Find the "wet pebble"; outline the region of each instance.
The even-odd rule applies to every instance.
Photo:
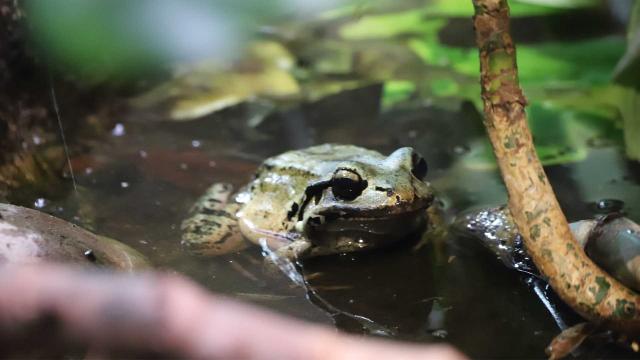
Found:
[[[590,208],[594,211],[599,214],[607,214],[619,212],[623,211],[625,205],[624,201],[616,199],[602,199],[597,201],[590,204]]]
[[[469,152],[470,150],[469,146],[467,145],[458,145],[453,148],[453,153],[457,155],[462,155]]]
[[[446,330],[442,329],[437,329],[439,330],[432,331],[431,335],[432,334],[435,337],[443,339],[447,337],[448,336],[448,332]]]

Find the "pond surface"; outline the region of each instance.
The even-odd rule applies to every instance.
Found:
[[[426,158],[430,169],[426,179],[432,182],[450,217],[469,207],[505,203],[506,195],[496,168],[477,168],[465,160],[474,149],[474,143],[485,136],[479,115],[472,105],[464,102],[444,107],[421,104],[380,111],[381,86],[371,85],[274,112],[257,125],[249,122],[251,107],[242,104],[193,122],[135,122],[134,115],[124,112],[108,138],[72,160],[78,188],[75,192],[69,180],[58,198],[42,199],[35,193],[29,205],[92,228],[95,232],[121,240],[147,255],[158,268],[187,275],[211,290],[295,316],[353,332],[419,342],[448,341],[472,357],[542,357],[545,346],[559,332],[556,323],[520,275],[505,268],[474,241],[450,236],[444,244],[430,244],[415,251],[416,239],[409,239],[395,247],[366,253],[329,256],[305,261],[300,268],[309,279],[309,292],[294,286],[283,276],[264,274],[260,251],[255,245],[233,255],[202,259],[188,255],[180,249],[180,224],[192,204],[212,182],[228,182],[240,187],[247,182],[262,159],[288,150],[327,142],[355,144],[388,153],[401,146],[413,146]],[[640,220],[640,166],[626,162],[618,146],[591,148],[585,161],[546,168],[565,212],[571,221],[592,217],[599,211],[594,204],[600,199],[625,199],[625,210],[631,219]],[[615,356],[617,349],[591,347],[584,356]],[[564,311],[568,322],[577,320],[570,312]]]
[[[184,274],[210,290],[306,320],[326,324],[348,332],[423,343],[447,341],[473,358],[543,358],[546,345],[559,333],[558,325],[525,277],[506,268],[475,241],[450,234],[445,241],[415,248],[420,239],[410,239],[389,248],[364,253],[329,256],[307,260],[298,267],[308,279],[307,290],[293,285],[284,275],[264,273],[263,257],[257,245],[227,256],[200,258],[185,253],[180,246],[180,225],[195,200],[214,182],[228,182],[238,187],[247,183],[262,160],[285,151],[329,142],[358,145],[388,154],[400,146],[412,146],[426,158],[432,183],[449,219],[467,208],[498,205],[507,199],[497,168],[490,159],[479,106],[478,63],[471,21],[471,1],[426,1],[402,0],[347,12],[343,15],[281,29],[287,54],[271,54],[266,63],[290,62],[292,67],[276,73],[300,86],[299,102],[275,101],[276,107],[247,101],[192,121],[179,122],[153,112],[167,103],[151,105],[148,112],[130,109],[109,97],[81,104],[58,91],[63,123],[96,125],[115,124],[106,137],[84,139],[81,131],[67,130],[76,185],[68,177],[37,193],[22,188],[13,195],[19,204],[36,208],[121,241],[144,253],[158,269]],[[590,218],[605,211],[596,205],[602,199],[622,199],[627,217],[640,222],[640,165],[625,160],[619,118],[620,89],[610,83],[611,71],[625,49],[623,17],[612,6],[583,6],[570,10],[512,1],[512,30],[518,49],[520,80],[530,103],[529,118],[541,159],[551,165],[545,168],[569,221]],[[233,73],[187,80],[197,89],[187,89],[185,96],[238,95],[217,83],[240,78],[250,84],[265,75],[260,73],[246,80],[242,69]],[[612,346],[589,344],[581,349],[582,358],[632,356]],[[570,326],[580,319],[558,302],[562,317]],[[266,77],[267,90],[282,90],[281,84]],[[56,88],[56,74],[50,84]]]

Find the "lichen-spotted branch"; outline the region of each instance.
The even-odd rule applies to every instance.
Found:
[[[632,334],[640,334],[640,297],[604,272],[589,259],[574,239],[535,151],[525,112],[526,100],[519,86],[515,50],[509,31],[509,8],[506,0],[473,0],[475,10],[474,27],[480,55],[481,87],[485,118],[484,123],[491,141],[509,197],[509,207],[518,228],[523,236],[525,245],[534,262],[561,298],[575,310],[589,320],[603,323],[612,328]]]

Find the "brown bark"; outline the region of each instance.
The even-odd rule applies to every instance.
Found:
[[[574,239],[535,151],[525,112],[526,100],[519,86],[517,72],[515,48],[509,33],[509,10],[506,0],[472,0],[475,8],[474,25],[480,56],[481,84],[485,116],[484,123],[491,141],[509,197],[509,207],[518,228],[523,236],[525,245],[534,262],[561,298],[575,310],[589,320],[604,323],[612,328],[634,334],[640,334],[640,299],[637,294],[626,288],[594,264],[586,255]]]

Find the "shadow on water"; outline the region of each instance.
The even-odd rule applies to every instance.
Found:
[[[518,274],[508,271],[476,244],[468,240],[451,237],[442,250],[429,245],[415,252],[411,242],[368,253],[338,255],[308,260],[301,266],[314,292],[335,309],[371,320],[363,323],[352,316],[329,316],[323,309],[310,302],[302,289],[292,286],[288,280],[266,275],[263,271],[262,256],[255,246],[234,255],[205,259],[188,256],[179,248],[180,224],[194,200],[212,183],[223,181],[239,186],[247,182],[262,159],[289,149],[327,142],[350,143],[375,149],[387,154],[399,146],[413,146],[425,156],[430,166],[428,178],[441,191],[440,196],[451,214],[469,206],[503,203],[505,195],[497,170],[476,170],[465,167],[462,159],[471,142],[484,136],[479,115],[471,105],[462,103],[456,111],[421,104],[388,112],[380,111],[380,85],[373,85],[275,112],[255,126],[248,126],[246,120],[251,113],[250,105],[240,105],[200,120],[186,123],[124,123],[125,130],[94,146],[89,153],[72,159],[82,196],[70,194],[69,199],[51,200],[43,209],[72,221],[82,208],[91,218],[95,231],[123,241],[144,253],[160,268],[185,274],[212,290],[269,307],[301,318],[335,325],[343,330],[427,342],[445,339],[473,357],[541,357],[545,347],[558,330],[552,318]],[[617,148],[593,149],[585,162],[547,168],[570,219],[589,217],[594,213],[590,204],[602,198],[637,199],[640,192],[637,167],[628,165]],[[640,208],[630,202],[625,209],[631,218],[640,219]]]

